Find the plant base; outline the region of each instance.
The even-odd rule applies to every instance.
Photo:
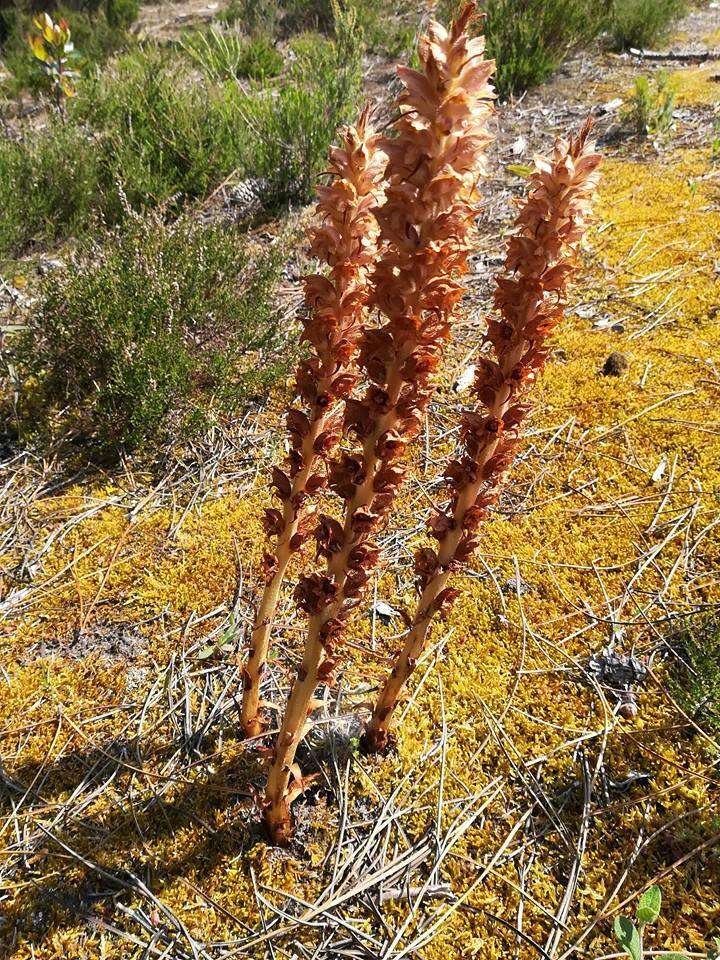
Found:
[[[266,807],[263,816],[266,831],[269,839],[272,844],[279,847],[288,847],[292,839],[294,831],[289,806],[286,801],[281,801],[277,804],[271,804]]]
[[[360,738],[359,744],[360,750],[363,755],[384,755],[391,751],[395,748],[396,742],[395,736],[386,730],[382,729],[367,728]]]

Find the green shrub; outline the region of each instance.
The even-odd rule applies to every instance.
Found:
[[[498,61],[494,85],[501,96],[519,93],[548,79],[570,52],[583,46],[596,37],[606,24],[611,0],[486,0],[481,6],[486,15],[485,28],[488,53]],[[440,11],[443,17],[452,18],[464,5],[463,0],[441,0]]]
[[[597,35],[604,21],[605,13],[603,2],[594,0],[489,0],[487,7],[487,21],[488,51],[497,61],[496,86],[502,96],[520,92],[544,81],[551,76],[569,52],[584,45]]]
[[[282,22],[284,30],[288,33],[311,30],[329,32],[334,26],[333,4],[331,0],[281,0]]]
[[[35,432],[83,437],[108,455],[191,433],[238,404],[251,392],[269,386],[285,369],[276,359],[279,340],[278,314],[272,299],[282,264],[281,248],[253,251],[234,230],[203,226],[184,217],[170,225],[154,214],[148,218],[131,217],[124,230],[111,232],[101,244],[86,244],[70,269],[46,277],[28,329],[17,343],[12,355],[19,373],[21,432],[26,437]]]
[[[238,24],[243,31],[251,35],[281,33],[284,37],[299,32],[313,30],[327,32],[331,31],[334,22],[332,0],[231,0],[217,19],[227,23]]]
[[[317,177],[325,167],[328,148],[336,136],[338,127],[352,118],[357,108],[361,92],[362,68],[362,42],[353,11],[341,11],[336,11],[336,41],[307,46],[299,52],[288,77],[277,92],[259,91],[249,96],[245,105],[248,132],[251,138],[246,168],[267,184],[265,202],[270,208],[290,202],[307,203],[313,196]]]
[[[257,79],[275,76],[282,70],[283,57],[274,45],[266,36],[258,35],[247,40],[234,33],[212,28],[206,31],[194,31],[186,33],[181,39],[180,44],[182,49],[211,82],[218,83],[242,77]]]
[[[676,639],[675,646],[681,660],[671,677],[670,691],[686,712],[693,717],[702,729],[714,736],[720,735],[720,615],[716,614],[687,624]]]
[[[610,34],[614,49],[621,50],[632,48],[649,49],[666,39],[674,21],[685,14],[687,7],[686,0],[614,0],[613,4]]]
[[[98,134],[104,172],[100,205],[109,222],[117,222],[123,211],[117,207],[115,183],[121,184],[131,206],[137,209],[175,197],[177,204],[203,196],[232,171],[243,166],[244,149],[242,116],[240,110],[241,93],[234,87],[220,87],[189,81],[182,64],[172,60],[163,52],[152,48],[123,55],[115,65],[84,84],[72,106],[72,120],[88,124]]]
[[[354,7],[358,29],[362,36],[364,44],[369,50],[393,57],[408,59],[412,54],[417,39],[418,21],[416,11],[404,0],[400,0],[390,8],[380,0],[360,0]],[[293,35],[290,43],[294,50],[304,49],[306,45],[315,39],[321,41],[323,36],[330,36],[333,32],[323,25],[326,21],[322,18],[317,26],[313,25],[310,18],[297,17],[293,23]],[[325,34],[317,32],[324,29]]]
[[[238,24],[243,31],[251,36],[262,35],[276,35],[281,14],[277,0],[231,0],[217,18],[222,22],[233,24]]]
[[[631,126],[638,137],[667,133],[672,123],[676,92],[675,88],[667,72],[660,70],[651,80],[643,76],[636,77],[633,95],[623,109],[621,115],[622,120]]]
[[[0,254],[22,253],[36,241],[53,241],[88,227],[98,206],[98,196],[102,177],[101,158],[94,142],[82,126],[63,123],[55,116],[43,131],[28,133],[25,139],[18,141],[0,140]]]
[[[108,23],[111,27],[118,27],[126,29],[132,25],[137,19],[140,5],[139,0],[106,0],[105,5],[106,16]]]
[[[239,90],[188,84],[179,70],[157,51],[125,53],[112,68],[82,82],[77,97],[70,102],[67,123],[51,117],[44,129],[29,130],[19,142],[0,141],[0,253],[21,252],[35,240],[56,240],[82,232],[99,216],[112,226],[125,218],[128,206],[136,211],[174,198],[175,208],[206,194],[234,170],[242,167],[245,150]]]
[[[28,129],[20,141],[0,140],[0,255],[22,253],[35,241],[59,240],[80,234],[100,217],[111,227],[126,218],[128,208],[136,211],[170,201],[175,211],[207,194],[232,173],[256,180],[265,190],[262,199],[266,207],[311,200],[317,176],[324,170],[328,148],[339,125],[354,116],[361,92],[361,46],[350,16],[342,13],[337,41],[329,41],[300,55],[277,90],[265,84],[246,94],[235,81],[220,85],[191,79],[186,62],[150,46],[123,53],[113,64],[78,83],[78,95],[70,101],[65,124],[52,116],[42,129]]]
[[[245,44],[244,54],[239,66],[238,76],[254,79],[262,79],[275,76],[281,72],[283,65],[283,59],[281,54],[274,45],[267,37],[259,36],[253,38]]]
[[[235,24],[245,33],[251,36],[264,35],[290,37],[305,34],[332,36],[335,23],[332,0],[231,0],[217,17],[221,22]],[[409,0],[398,0],[390,6],[382,0],[357,0],[354,4],[358,23],[369,49],[393,56],[409,53],[414,43],[418,19],[415,5]]]

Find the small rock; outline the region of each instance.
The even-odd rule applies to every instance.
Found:
[[[508,591],[518,596],[523,596],[532,590],[532,586],[521,578],[511,577],[513,578],[508,578],[502,586]]]
[[[605,115],[616,112],[623,103],[622,98],[616,97],[601,105],[598,109],[600,114],[604,114]]]
[[[382,600],[378,600],[372,609],[380,623],[387,626],[397,617],[401,614],[391,606]]]
[[[44,259],[39,261],[37,269],[40,275],[44,276],[59,270],[65,269],[66,265],[64,261],[60,259]]]
[[[604,376],[611,376],[618,377],[628,370],[629,364],[626,356],[618,351],[613,351],[605,361],[602,372]]]

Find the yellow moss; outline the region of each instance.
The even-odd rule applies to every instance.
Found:
[[[667,72],[675,94],[675,104],[679,107],[692,107],[714,105],[720,103],[720,83],[715,79],[720,71],[720,61],[710,61],[700,66],[689,66]],[[634,96],[634,81],[637,76],[653,76],[654,71],[649,68],[645,70],[637,69],[631,70],[627,69],[620,71],[610,80],[599,83],[593,88],[593,100],[598,103],[604,103],[619,97],[627,104]]]
[[[720,85],[717,78],[720,67],[720,61],[696,68],[686,68],[671,72],[670,77],[676,91],[676,105],[681,106],[691,106],[709,104],[718,104],[720,100]]]
[[[702,37],[703,42],[706,44],[709,50],[716,50],[720,48],[720,29],[718,30],[714,30],[709,32]]]
[[[718,518],[720,482],[717,359],[720,354],[717,181],[706,157],[693,151],[647,163],[607,160],[586,276],[575,292],[593,306],[593,317],[571,314],[557,339],[557,354],[540,383],[531,454],[514,473],[515,516],[487,522],[473,576],[459,578],[465,591],[446,621],[433,626],[437,662],[399,729],[399,752],[369,769],[372,778],[354,769],[350,792],[373,801],[389,792],[437,740],[443,716],[449,732],[445,794],[450,800],[502,777],[506,788],[443,866],[458,891],[466,890],[517,820],[516,787],[524,763],[544,755],[544,762],[531,768],[554,797],[581,780],[580,761],[564,743],[603,726],[596,695],[563,672],[573,658],[581,658],[608,643],[608,597],[617,604],[635,575],[633,598],[620,611],[631,620],[646,598],[660,591],[673,612],[718,600],[719,537],[712,531],[692,554],[684,533],[661,545],[682,510],[694,509],[690,538]],[[148,647],[138,663],[165,662],[172,651],[166,630],[229,602],[239,574],[254,582],[263,545],[259,516],[266,494],[262,485],[251,497],[227,491],[190,512],[172,538],[181,509],[145,511],[131,524],[126,510],[108,505],[68,530],[44,558],[26,608],[6,633],[3,649],[6,676],[0,689],[3,762],[11,773],[27,778],[50,758],[76,754],[43,788],[54,801],[68,796],[84,767],[81,753],[121,732],[129,693],[125,667],[93,656],[74,663],[59,656],[23,663],[28,644],[64,639],[82,624],[140,621],[163,614],[163,626],[144,626]],[[227,913],[252,926],[259,925],[252,880],[312,900],[322,881],[319,870],[336,812],[319,805],[313,816],[306,861],[256,845],[243,848],[248,784],[259,779],[259,764],[237,742],[225,742],[209,777],[191,772],[164,795],[162,809],[140,812],[142,838],[113,791],[97,799],[88,814],[110,829],[113,843],[99,850],[86,837],[87,853],[115,870],[138,858],[156,879],[153,889],[200,939],[234,938],[240,932]],[[616,722],[605,746],[604,769],[617,780],[637,769],[653,776],[649,789],[597,805],[569,926],[576,933],[593,917],[617,884],[639,836],[661,831],[632,869],[624,892],[633,890],[716,831],[717,789],[705,778],[706,755],[697,739],[687,738],[661,688],[652,682],[642,696],[638,718]],[[490,874],[423,952],[427,960],[455,957],[507,958],[513,941],[491,915],[515,922],[518,874],[511,863]],[[719,917],[713,859],[694,858],[687,870],[664,878],[665,909],[656,944],[698,950]],[[79,956],[79,942],[88,957],[124,958],[125,942],[91,932],[64,914],[45,935],[23,927],[36,904],[31,886],[17,890],[8,928],[19,922],[26,935],[16,957]],[[527,871],[527,890],[547,909],[555,912],[564,893],[568,850],[551,831]],[[369,619],[358,615],[349,633],[347,680],[352,684],[380,678],[392,630],[378,627],[375,651],[368,651]],[[33,520],[47,532],[113,495],[110,485],[40,500]],[[160,725],[144,748],[158,762],[133,779],[148,801],[172,732]],[[437,793],[437,765],[423,762],[404,796],[433,806]],[[377,592],[398,606],[411,606],[413,596],[405,571],[387,570]],[[400,524],[412,528],[425,504],[412,483],[396,514]],[[616,348],[628,354],[630,370],[621,378],[600,376],[604,360]],[[548,925],[541,912],[526,904],[525,934],[544,943]],[[633,627],[622,642],[645,650],[656,641],[652,628]],[[407,904],[392,901],[383,908],[388,924],[397,925],[407,914]],[[675,479],[664,506],[665,480],[652,477],[663,458]],[[404,827],[419,834],[428,827],[428,812],[418,812]],[[517,566],[529,588],[519,599],[510,585]],[[606,315],[626,328],[623,335],[592,322]],[[607,924],[590,952],[608,953]],[[68,870],[65,862],[49,854],[42,870]],[[654,547],[660,552],[640,575],[639,559]],[[66,882],[85,882],[80,868],[72,868]],[[597,755],[595,740],[585,746],[591,762]],[[702,813],[668,825],[694,808]],[[538,810],[532,829],[547,823]],[[223,908],[212,907],[191,884]],[[649,525],[662,504],[661,523]]]

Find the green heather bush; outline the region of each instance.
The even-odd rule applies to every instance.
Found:
[[[276,35],[281,13],[277,0],[231,0],[218,16],[218,20],[230,24],[237,24],[243,32],[251,36],[262,35]]]
[[[85,244],[75,262],[65,271],[52,273],[44,281],[28,327],[12,350],[20,388],[20,432],[27,437],[35,434],[81,438],[109,455],[195,432],[214,418],[230,411],[255,391],[264,390],[285,371],[285,363],[278,362],[279,324],[273,297],[283,260],[281,248],[253,250],[235,230],[203,226],[186,218],[167,224],[157,214],[142,218],[132,215],[122,231],[112,231],[101,243]]]
[[[83,230],[88,226],[99,205],[102,176],[102,158],[96,146],[82,126],[63,123],[56,117],[51,119],[45,129],[36,133],[31,132],[21,141],[0,140],[0,254],[22,253],[35,242],[50,242]]]
[[[258,33],[280,33],[286,37],[298,32],[313,30],[327,32],[332,30],[334,23],[332,0],[231,0],[217,18],[221,21],[238,25],[245,32],[251,35]]]
[[[614,0],[610,30],[613,47],[617,50],[623,50],[631,47],[643,49],[651,48],[666,40],[674,21],[685,14],[687,7],[686,0]]]
[[[239,107],[239,96],[227,90],[184,84],[174,68],[153,51],[150,55],[137,51],[122,56],[114,68],[82,83],[77,97],[70,102],[67,123],[52,115],[43,129],[28,130],[21,141],[0,141],[0,253],[22,253],[34,240],[53,241],[84,232],[98,216],[111,226],[124,219],[128,205],[136,211],[174,198],[174,207],[203,196],[243,162],[243,121]]]
[[[501,96],[521,92],[548,79],[562,62],[569,52],[589,42],[599,31],[605,16],[604,0],[511,0],[489,0],[487,7],[488,52],[497,60],[496,86]]]
[[[52,114],[42,129],[28,129],[20,141],[0,140],[0,255],[22,253],[35,241],[51,241],[82,234],[99,217],[110,227],[124,220],[128,208],[138,211],[170,200],[174,210],[205,196],[232,173],[257,180],[265,190],[262,200],[268,208],[309,201],[339,125],[355,115],[361,84],[361,47],[349,15],[343,13],[337,39],[297,56],[286,77],[274,87],[269,80],[247,93],[234,81],[223,84],[190,80],[186,61],[152,47],[135,49],[120,56],[113,64],[78,83],[78,95],[68,103],[66,123]]]
[[[180,39],[180,45],[187,55],[211,82],[218,83],[238,78],[246,77],[254,79],[276,76],[282,70],[283,62],[282,56],[273,43],[265,36],[259,35],[246,39],[235,33],[212,28],[208,30],[189,31]]]
[[[332,0],[231,0],[218,16],[219,21],[235,24],[248,35],[279,35],[288,38],[303,34],[332,36],[335,24]],[[418,20],[416,6],[409,0],[396,0],[390,6],[382,0],[358,0],[353,5],[356,12],[358,26],[363,34],[368,48],[374,52],[382,52],[392,56],[410,53],[416,35]]]
[[[590,42],[606,24],[611,0],[486,0],[479,5],[486,14],[485,30],[489,54],[497,60],[495,81],[496,89],[501,96],[519,93],[548,79],[562,62],[568,53]],[[441,0],[440,11],[442,16],[448,18],[458,12],[464,4],[463,0]]]
[[[113,183],[121,184],[131,206],[136,209],[175,197],[177,203],[202,197],[233,170],[243,166],[243,124],[240,109],[241,93],[234,87],[220,87],[198,83],[189,83],[182,63],[153,48],[123,55],[113,67],[84,84],[72,106],[73,122],[84,122],[98,133],[104,173],[102,210],[112,224],[123,214],[118,207]]]
[[[501,96],[519,93],[548,79],[562,62],[568,53],[588,45],[601,34],[608,33],[614,48],[649,47],[664,39],[673,21],[685,12],[686,0],[562,0],[481,0],[480,7],[486,14],[485,30],[490,54],[497,60],[496,87]],[[441,18],[448,18],[460,10],[465,0],[440,0],[439,11]]]
[[[281,0],[280,4],[283,27],[287,33],[307,30],[330,31],[333,27],[334,21],[332,0]]]
[[[132,25],[138,17],[140,4],[139,0],[105,0],[105,10],[107,21],[111,27],[118,27],[126,29]]]
[[[290,202],[306,203],[312,199],[317,178],[325,166],[328,148],[335,138],[339,126],[354,116],[360,99],[362,74],[362,45],[353,10],[336,12],[336,41],[304,46],[296,52],[297,58],[278,91],[261,90],[248,97],[244,107],[251,139],[246,168],[267,184],[265,202],[270,208]]]

